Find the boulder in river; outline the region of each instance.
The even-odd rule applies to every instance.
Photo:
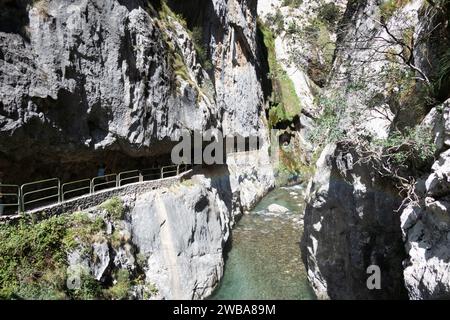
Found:
[[[267,209],[269,212],[278,213],[285,213],[289,211],[290,210],[280,205],[276,204],[272,204],[268,206]]]

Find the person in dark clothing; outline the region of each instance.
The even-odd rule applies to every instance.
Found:
[[[97,173],[97,177],[100,177],[105,176],[106,170],[106,166],[103,162],[98,168]]]

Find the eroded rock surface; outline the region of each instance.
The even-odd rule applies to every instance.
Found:
[[[408,258],[405,262],[404,279],[411,299],[450,299],[450,214],[450,152],[449,148],[450,126],[449,114],[450,110],[450,102],[448,101],[438,110],[432,110],[430,114],[434,116],[434,125],[435,137],[439,155],[432,167],[431,173],[418,181],[416,189],[419,197],[418,203],[411,204],[402,212],[401,223]]]
[[[317,162],[318,170],[307,189],[307,205],[305,209],[305,229],[302,241],[302,248],[309,279],[318,297],[324,299],[381,299],[406,297],[402,276],[402,261],[404,257],[399,221],[399,217],[394,211],[399,208],[401,201],[393,187],[387,182],[371,173],[363,166],[354,164],[357,160],[352,152],[342,150],[334,145],[328,145]],[[371,265],[378,265],[381,270],[381,290],[369,290],[366,283],[368,277],[367,268]]]
[[[0,168],[5,174],[3,181],[18,183],[27,182],[34,178],[62,177],[75,180],[81,170],[95,176],[97,162],[106,161],[109,167],[120,171],[125,165],[140,166],[129,158],[150,157],[170,154],[171,149],[183,130],[223,129],[226,135],[256,135],[262,127],[262,92],[259,80],[256,38],[256,1],[223,1],[189,2],[190,14],[194,11],[205,17],[198,26],[203,32],[201,42],[194,45],[191,31],[173,14],[159,15],[159,1],[74,1],[69,3],[61,0],[17,1],[1,1],[3,21],[0,25],[0,148],[1,155]],[[194,46],[203,46],[207,59],[211,64],[206,72]],[[34,166],[23,166],[32,160]]]

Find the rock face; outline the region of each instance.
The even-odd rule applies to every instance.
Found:
[[[223,249],[229,237],[234,220],[232,209],[232,198],[227,196],[232,195],[229,182],[225,179],[210,180],[198,175],[194,180],[193,186],[180,186],[170,190],[153,192],[137,197],[134,207],[131,212],[132,240],[140,254],[146,258],[147,262],[145,269],[146,282],[155,283],[161,297],[167,299],[198,299],[208,297],[223,275]]]
[[[261,149],[250,154],[232,156],[213,178],[198,176],[191,182],[169,189],[156,190],[125,201],[128,207],[125,219],[108,225],[108,235],[119,242],[111,246],[101,241],[91,246],[97,261],[85,261],[80,251],[69,254],[69,261],[75,271],[77,265],[87,268],[96,280],[110,279],[115,271],[122,269],[135,273],[144,268],[145,285],[137,284],[135,297],[142,299],[147,292],[145,286],[156,286],[159,298],[197,299],[208,297],[223,274],[223,248],[229,237],[235,216],[254,205],[275,183],[268,156],[267,130],[263,121],[263,96],[260,82],[259,47],[256,42],[256,0],[161,1],[83,0],[70,1],[56,0],[0,0],[0,182],[20,183],[57,176],[70,181],[94,175],[98,161],[105,162],[116,173],[127,167],[139,168],[140,162],[161,156],[168,157],[173,146],[185,130],[192,132],[211,128],[223,130],[224,135],[259,136],[263,138]],[[200,39],[193,39],[195,30],[200,30]],[[101,210],[95,208],[90,214],[101,215]]]
[[[320,8],[327,5],[335,5],[340,14],[345,10],[346,0],[333,1],[327,0],[322,1],[306,0],[300,2],[276,0],[258,0],[258,15],[261,20],[274,34],[274,52],[279,67],[285,72],[284,76],[292,82],[293,88],[300,104],[298,118],[292,121],[291,141],[300,148],[300,155],[302,163],[309,163],[315,148],[307,138],[314,126],[314,119],[318,116],[319,110],[317,105],[316,96],[321,90],[325,82],[324,75],[318,82],[313,73],[326,74],[319,69],[327,69],[331,63],[332,53],[336,37],[335,30],[328,30],[324,25],[320,27],[313,23],[318,19]],[[324,33],[320,36],[328,39],[326,44],[318,45],[311,37],[312,29]]]
[[[432,114],[436,112],[435,122],[436,144],[440,148],[438,157],[432,168],[432,172],[418,181],[416,190],[419,196],[418,202],[410,205],[402,212],[401,225],[405,242],[405,248],[409,258],[405,262],[406,267],[404,271],[405,284],[411,299],[450,299],[450,213],[450,152],[449,148],[450,128],[450,101],[446,101],[440,111],[432,110]]]
[[[0,24],[0,171],[5,172],[4,181],[20,183],[33,178],[60,176],[72,170],[75,176],[81,171],[95,172],[95,161],[130,163],[130,158],[168,155],[173,145],[170,140],[178,140],[182,130],[204,130],[212,127],[224,130],[225,134],[255,135],[263,125],[261,121],[262,92],[258,74],[256,36],[256,1],[210,1],[199,3],[192,1],[190,10],[205,16],[203,38],[208,58],[213,63],[208,74],[202,66],[190,33],[174,14],[159,14],[161,1],[123,1],[119,0],[66,2],[61,0],[21,1],[2,0],[0,4],[4,18]],[[35,166],[24,166],[31,158]]]
[[[266,145],[260,150],[256,150],[245,153],[236,153],[227,157],[227,166],[230,176],[230,182],[232,191],[237,194],[236,204],[238,202],[243,211],[250,210],[268,191],[274,187],[275,181],[271,160],[268,154],[267,145]]]
[[[235,201],[239,192],[231,189],[229,173],[217,171],[213,176],[201,174],[194,175],[193,178],[168,188],[163,188],[142,194],[130,195],[112,201],[120,204],[120,214],[112,217],[108,202],[87,212],[94,222],[100,219],[105,222],[105,226],[93,239],[92,243],[81,242],[68,256],[68,276],[74,279],[84,279],[79,275],[88,273],[96,280],[106,285],[117,279],[121,272],[126,272],[135,281],[128,283],[125,289],[128,297],[139,299],[202,299],[209,296],[222,277],[224,265],[224,248],[230,236],[236,215],[241,213],[240,208]]]
[[[438,22],[440,13],[433,14],[426,10],[427,6],[423,0],[408,1],[389,10],[382,1],[369,0],[365,1],[349,1],[336,42],[333,67],[326,86],[323,91],[329,102],[338,97],[337,126],[346,143],[331,143],[323,150],[317,163],[315,177],[310,181],[305,216],[305,230],[302,247],[309,278],[318,297],[344,299],[352,298],[369,299],[407,298],[420,299],[449,297],[448,202],[448,103],[431,111],[422,123],[421,127],[434,127],[437,160],[430,172],[420,177],[428,169],[424,166],[407,174],[415,176],[418,199],[405,209],[402,203],[404,199],[394,181],[381,177],[376,168],[359,158],[365,143],[386,141],[400,128],[413,128],[422,120],[425,108],[414,110],[404,106],[414,105],[423,107],[425,98],[420,95],[428,76],[431,80],[439,67],[438,56],[446,45],[431,44],[427,37],[435,39],[448,37],[448,25]],[[417,45],[414,50],[414,70],[405,64],[392,65],[383,52],[398,49],[398,43],[389,39],[401,37],[404,30],[413,31]],[[367,271],[370,265],[379,265],[381,274],[381,289],[369,290],[366,282],[370,275]],[[405,84],[408,74],[417,75],[418,80]],[[355,151],[350,141],[357,141],[359,152]],[[391,80],[385,75],[399,74]]]
[[[317,163],[317,173],[308,186],[307,195],[307,205],[305,209],[305,229],[302,241],[302,250],[310,281],[318,297],[324,299],[381,299],[406,297],[402,276],[402,261],[404,256],[398,216],[394,211],[399,208],[401,201],[392,187],[380,178],[373,176],[366,167],[354,164],[357,160],[352,152],[345,152],[333,145],[327,145]],[[369,290],[366,284],[368,277],[367,268],[373,264],[381,268],[381,290]]]

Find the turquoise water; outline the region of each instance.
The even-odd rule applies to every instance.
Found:
[[[306,271],[301,260],[300,247],[300,240],[302,229],[299,219],[303,203],[300,195],[301,191],[300,187],[278,188],[266,196],[250,214],[244,215],[233,230],[232,246],[225,263],[224,277],[210,299],[315,299],[314,294],[307,281]],[[274,202],[289,209],[288,213],[273,214],[267,211],[267,207]]]

